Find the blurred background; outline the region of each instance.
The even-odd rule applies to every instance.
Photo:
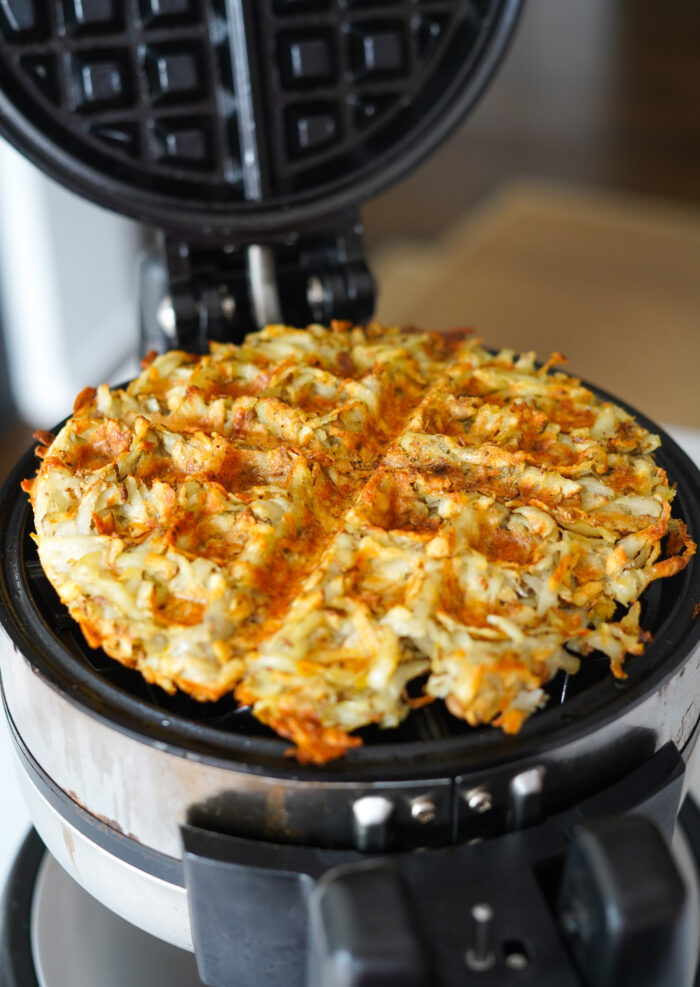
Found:
[[[370,262],[380,283],[379,318],[388,322],[436,327],[471,326],[490,344],[537,350],[543,357],[556,348],[567,355],[570,369],[627,400],[692,444],[700,425],[700,6],[693,0],[528,0],[510,52],[484,98],[459,132],[410,178],[366,206],[364,213]],[[45,178],[3,143],[0,147],[0,316],[3,342],[0,363],[0,473],[4,474],[29,442],[33,428],[48,428],[69,411],[74,395],[88,384],[123,379],[135,370],[138,332],[137,257],[144,230],[80,201]]]

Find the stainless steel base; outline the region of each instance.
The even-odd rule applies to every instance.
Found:
[[[197,973],[194,956],[146,934],[99,904],[70,877],[48,852],[41,865],[36,883],[31,916],[31,945],[37,979],[41,987],[136,987],[204,987]]]
[[[18,779],[34,825],[42,840],[55,859],[72,879],[87,892],[93,902],[99,902],[113,913],[147,933],[169,944],[191,952],[193,948],[186,892],[184,888],[167,882],[145,872],[111,854],[87,838],[68,822],[44,797],[18,762],[17,767]],[[72,987],[90,983],[94,981],[73,981]]]

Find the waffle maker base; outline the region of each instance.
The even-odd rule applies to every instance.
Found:
[[[0,934],[4,961],[0,976],[0,987],[74,987],[88,984],[94,987],[203,987],[192,954],[162,942],[116,916],[86,893],[56,862],[46,850],[36,832],[32,831],[27,837],[16,859],[5,893],[4,922]],[[690,890],[694,953],[700,936],[700,810],[690,795],[683,805],[671,848]],[[510,969],[525,971],[529,965],[527,954],[510,952]],[[700,987],[700,967],[696,967],[694,987]]]
[[[697,559],[672,580],[657,581],[643,597],[642,626],[654,635],[644,655],[629,662],[627,680],[614,681],[604,659],[590,658],[579,675],[553,681],[548,705],[511,738],[491,728],[471,729],[438,708],[419,709],[398,731],[365,731],[363,747],[325,768],[298,765],[285,756],[286,744],[232,704],[210,707],[145,689],[140,676],[86,647],[43,575],[30,537],[31,513],[18,482],[35,468],[28,452],[0,493],[0,613],[6,633],[0,636],[3,697],[25,795],[35,827],[57,862],[97,900],[150,935],[195,953],[201,978],[212,987],[353,987],[465,984],[465,955],[476,951],[471,976],[489,987],[518,983],[508,957],[523,957],[539,987],[685,987],[692,983],[694,955],[680,876],[663,842],[673,836],[700,719],[700,624],[694,616],[700,592]],[[670,437],[632,410],[645,426],[662,434],[659,462],[678,486],[676,508],[696,540],[700,532],[700,476]],[[485,927],[473,927],[483,904],[490,918]],[[358,977],[343,980],[347,955]],[[597,974],[598,955],[608,973]]]
[[[4,958],[0,971],[0,987],[125,987],[204,987],[193,955],[146,933],[122,919],[93,899],[58,865],[33,829],[18,853],[5,890],[0,931],[0,955]],[[690,948],[695,966],[692,982],[695,987],[700,987],[700,966],[697,961],[700,931],[700,810],[691,795],[687,797],[681,810],[672,843],[672,853],[686,881],[689,897]],[[523,942],[511,939],[491,967],[475,972],[475,980],[468,979],[468,966],[465,961],[465,983],[506,983],[533,982],[532,958]],[[569,984],[568,975],[554,969],[546,979],[540,973],[535,980],[538,984]],[[488,979],[479,975],[490,972]]]

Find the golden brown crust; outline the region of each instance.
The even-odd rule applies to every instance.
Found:
[[[644,648],[637,598],[649,582],[681,571],[695,549],[682,522],[670,516],[673,492],[650,454],[659,442],[621,409],[597,399],[573,377],[550,371],[560,354],[538,369],[532,354],[488,353],[463,330],[444,335],[334,323],[330,330],[269,327],[237,347],[214,344],[205,358],[176,352],[145,360],[143,373],[123,391],[87,388],[77,397],[73,417],[57,437],[38,433],[43,461],[36,480],[23,485],[33,500],[41,563],[89,642],[170,692],[179,687],[202,702],[232,692],[264,722],[294,743],[298,759],[321,764],[360,743],[350,732],[365,724],[395,725],[416,705],[442,698],[451,712],[473,724],[490,722],[512,734],[543,701],[542,687],[561,667],[573,672],[593,648],[607,653],[614,674],[622,677],[624,658]],[[422,697],[408,698],[406,685],[427,675]],[[630,609],[615,620],[619,604]]]

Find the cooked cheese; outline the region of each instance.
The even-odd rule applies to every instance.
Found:
[[[599,400],[575,378],[535,365],[534,354],[491,353],[460,335],[334,325],[329,329],[271,326],[236,345],[212,344],[210,354],[199,358],[176,351],[156,357],[125,390],[87,389],[77,398],[73,416],[55,438],[46,435],[38,477],[30,485],[41,564],[89,642],[169,691],[179,688],[204,701],[233,692],[258,718],[295,743],[298,758],[322,763],[360,742],[351,732],[370,723],[396,727],[416,703],[443,699],[451,712],[472,724],[492,723],[511,733],[546,699],[542,686],[562,668],[572,673],[594,648],[608,655],[613,674],[623,676],[625,655],[642,653],[646,637],[639,627],[639,595],[652,580],[682,570],[696,547],[670,509],[673,491],[651,455],[660,442],[617,405]],[[422,676],[423,698],[409,699],[407,685]]]

